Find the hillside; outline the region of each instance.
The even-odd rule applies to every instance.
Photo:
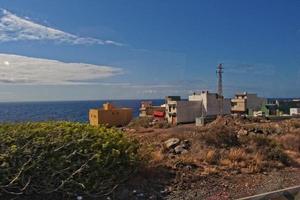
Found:
[[[144,188],[147,192],[150,184],[162,186],[157,196],[167,199],[192,199],[196,198],[203,199],[232,199],[270,191],[300,184],[300,119],[295,119],[275,122],[264,119],[254,119],[252,120],[240,118],[224,117],[226,118],[219,118],[213,122],[203,127],[196,127],[192,124],[188,124],[171,127],[160,125],[149,125],[145,126],[145,121],[142,122],[143,127],[137,125],[127,129],[127,134],[133,136],[140,141],[142,154],[149,155],[149,161],[148,170],[152,172],[151,180],[147,177],[143,187],[139,187],[142,193]]]

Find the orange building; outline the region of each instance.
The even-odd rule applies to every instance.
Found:
[[[132,119],[132,109],[130,108],[116,108],[110,103],[105,103],[107,104],[103,104],[103,108],[91,109],[89,111],[89,120],[91,125],[95,126],[99,126],[100,124],[105,125],[109,127],[116,126],[116,127],[123,126],[127,125]]]

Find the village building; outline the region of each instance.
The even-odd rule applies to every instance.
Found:
[[[139,116],[142,117],[153,117],[164,118],[165,114],[165,109],[166,109],[164,105],[158,106],[154,106],[152,103],[152,101],[142,101],[141,104],[139,111],[140,111]]]
[[[193,95],[189,96],[189,98],[188,100],[193,102],[195,101],[202,102],[202,106],[203,110],[201,112],[201,116],[208,117],[214,117],[218,115],[226,115],[231,113],[231,106],[230,99],[224,97],[219,95],[216,93],[211,93],[207,91],[203,91],[199,94],[194,93]]]
[[[221,96],[220,96],[215,93],[209,93],[208,91],[204,91],[199,94],[194,94],[190,96],[188,100],[182,100],[177,97],[166,97],[166,117],[168,122],[173,124],[184,123],[191,123],[195,122],[196,118],[202,117],[207,118],[214,118],[218,115],[223,115],[230,114],[230,110],[231,106],[230,103],[230,99],[225,99]]]
[[[263,98],[257,96],[257,94],[253,94],[245,92],[241,93],[237,93],[233,99],[231,99],[231,112],[237,114],[250,114],[250,116],[253,112],[254,111],[259,111],[263,105],[267,103],[267,99]]]
[[[290,108],[290,115],[293,116],[300,116],[300,108]]]
[[[196,117],[200,117],[201,115],[201,109],[202,103],[200,102],[193,102],[185,100],[178,100],[180,101],[174,100],[168,100],[166,103],[166,118],[168,122],[169,123],[173,124],[184,123],[190,123],[194,122]]]
[[[111,103],[105,103],[104,105],[103,103],[103,108],[90,109],[89,112],[89,118],[90,124],[94,126],[105,125],[109,127],[116,126],[116,127],[123,126],[127,125],[132,119],[133,114],[132,113],[132,109],[130,108],[118,108],[114,107]]]

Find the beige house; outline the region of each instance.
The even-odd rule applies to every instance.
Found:
[[[232,105],[231,109],[232,113],[243,114],[248,114],[250,110],[251,111],[257,111],[261,109],[262,105],[267,103],[267,99],[263,98],[257,96],[257,94],[252,94],[245,92],[241,93],[237,93],[234,98],[235,99],[231,99],[231,105]]]
[[[130,108],[115,108],[112,104],[108,103],[104,104],[103,103],[103,108],[91,109],[89,111],[89,120],[91,125],[95,126],[99,126],[100,124],[105,125],[109,127],[116,126],[124,126],[128,124],[132,119],[132,109]]]

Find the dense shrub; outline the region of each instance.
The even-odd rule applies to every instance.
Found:
[[[207,132],[203,133],[200,133],[200,139],[206,143],[208,145],[218,147],[227,147],[238,146],[239,144],[238,138],[235,132],[225,126],[218,126],[216,127],[210,128]]]
[[[258,152],[262,152],[263,154],[266,158],[268,160],[278,161],[284,164],[285,165],[289,165],[290,163],[288,156],[284,152],[282,146],[277,143],[276,142],[275,140],[265,136],[254,136],[249,138],[249,140],[253,140],[252,141],[256,147],[256,151]]]
[[[14,195],[35,195],[33,194],[45,195],[50,198],[57,195],[61,197],[81,195],[94,196],[100,196],[111,191],[114,186],[121,180],[127,177],[135,168],[138,162],[137,152],[138,148],[138,143],[127,138],[119,130],[102,127],[95,128],[88,125],[79,123],[63,122],[45,122],[43,123],[5,124],[0,124],[0,183],[1,195],[5,195],[9,194]]]
[[[152,125],[151,124],[152,120],[153,122],[153,117],[140,117],[133,119],[128,125],[128,127],[133,128],[141,128],[139,127],[148,128]]]

